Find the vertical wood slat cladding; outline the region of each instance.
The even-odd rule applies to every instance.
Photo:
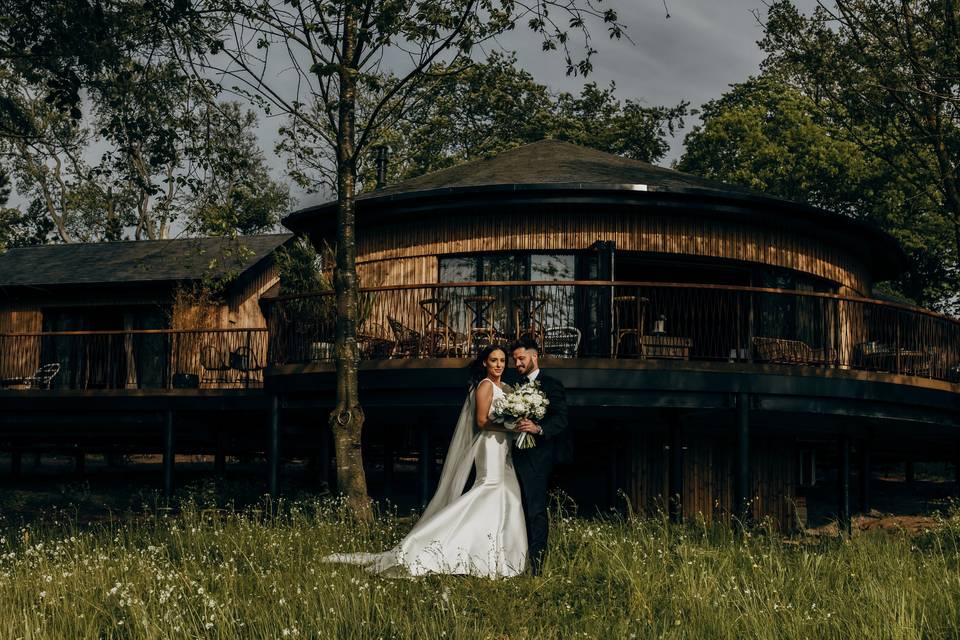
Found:
[[[451,215],[430,220],[390,224],[364,229],[359,236],[358,263],[369,279],[361,278],[362,287],[386,283],[376,280],[406,278],[402,284],[430,283],[436,280],[436,269],[430,271],[430,258],[445,254],[523,250],[532,251],[583,250],[598,240],[613,240],[620,250],[668,253],[721,258],[774,265],[816,275],[861,293],[869,292],[872,282],[866,269],[855,257],[825,243],[793,232],[704,217],[646,214],[633,210],[621,213],[591,213],[575,214],[540,210],[536,212],[474,215]],[[389,263],[402,258],[401,266],[391,267]],[[423,262],[405,262],[418,257]]]
[[[735,446],[732,440],[695,434],[684,437],[683,468],[683,518],[729,523],[733,505]],[[769,517],[780,530],[792,530],[795,525],[793,501],[796,495],[796,458],[793,444],[785,439],[751,437],[750,478],[751,513],[756,522]],[[655,514],[663,512],[667,497],[668,439],[665,431],[651,431],[636,434],[632,440],[632,456],[630,489],[632,506],[639,513]]]
[[[410,284],[428,284],[436,282],[438,278],[439,260],[436,255],[423,255],[419,256],[386,259],[361,263],[357,265],[359,279],[362,287],[371,287]]]
[[[0,344],[3,356],[0,360],[0,378],[11,378],[32,376],[40,364],[40,341],[24,341],[10,338],[8,344]],[[42,312],[34,306],[20,305],[9,305],[4,309],[0,309],[0,334],[35,333],[42,331]]]

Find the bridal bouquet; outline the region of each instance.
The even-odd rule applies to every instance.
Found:
[[[509,429],[515,429],[519,421],[523,419],[538,420],[544,418],[549,400],[540,388],[539,382],[535,381],[525,384],[519,385],[511,392],[494,400],[492,417],[495,422],[499,422]],[[516,446],[521,449],[531,448],[537,445],[531,435],[524,432],[517,437]]]

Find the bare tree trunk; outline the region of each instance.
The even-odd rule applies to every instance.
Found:
[[[361,448],[361,438],[364,416],[358,394],[358,371],[359,353],[356,339],[359,295],[356,267],[355,200],[356,174],[355,137],[356,71],[352,68],[357,42],[357,21],[348,8],[343,25],[338,116],[337,156],[338,166],[338,236],[334,282],[337,312],[335,355],[337,391],[337,404],[330,417],[330,424],[334,436],[338,489],[346,496],[348,507],[359,520],[372,521],[372,510],[367,491]]]

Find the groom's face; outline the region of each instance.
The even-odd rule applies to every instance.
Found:
[[[538,355],[535,350],[527,349],[521,347],[513,351],[512,356],[517,370],[520,375],[528,375],[537,369],[538,365]]]

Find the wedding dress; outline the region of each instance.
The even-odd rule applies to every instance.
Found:
[[[527,538],[519,483],[513,466],[511,451],[512,436],[502,432],[482,430],[476,427],[475,390],[471,390],[463,406],[441,475],[437,491],[418,522],[397,546],[387,552],[335,554],[326,557],[324,561],[364,565],[370,572],[412,576],[434,573],[445,574],[465,574],[487,577],[508,577],[522,573],[527,563]],[[470,469],[476,465],[476,480],[467,493],[463,491]],[[493,384],[494,400],[505,392],[486,378],[478,384]]]

